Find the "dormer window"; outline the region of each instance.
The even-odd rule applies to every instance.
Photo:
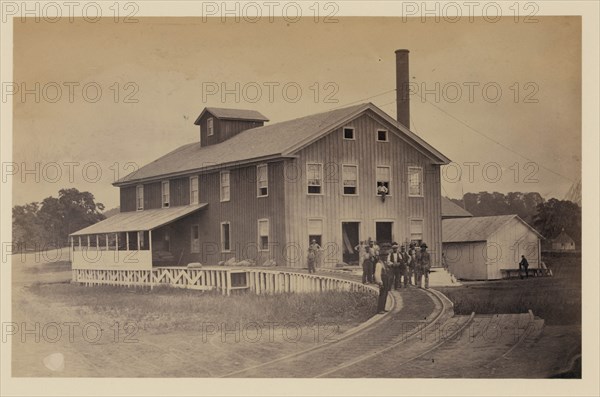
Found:
[[[207,119],[207,135],[210,136],[214,135],[214,130],[213,119],[212,117]]]

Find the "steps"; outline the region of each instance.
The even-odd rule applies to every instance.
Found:
[[[454,275],[447,270],[441,267],[437,267],[430,270],[429,279],[429,287],[442,287],[459,286],[463,285],[454,277]]]

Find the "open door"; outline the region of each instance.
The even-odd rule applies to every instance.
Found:
[[[392,231],[392,227],[393,223],[391,222],[376,222],[376,236],[375,238],[380,247],[384,244],[391,244],[393,241]]]
[[[358,252],[354,249],[359,243],[359,222],[342,222],[343,259],[344,263],[350,264],[354,264],[358,263]]]

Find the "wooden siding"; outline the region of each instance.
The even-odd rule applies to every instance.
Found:
[[[136,186],[129,186],[125,187],[120,187],[120,212],[136,211]]]
[[[161,185],[162,181],[158,181],[160,182],[156,182],[144,184],[144,209],[153,209],[162,208],[162,189]]]
[[[232,137],[245,130],[257,127],[263,126],[264,122],[260,121],[238,120],[218,119],[208,112],[207,111],[200,121],[200,138],[201,146],[206,146],[216,144],[224,141]],[[207,132],[207,121],[211,116],[213,119],[213,125],[214,135],[208,136]]]
[[[320,218],[324,219],[323,244],[324,251],[323,266],[331,267],[342,260],[343,245],[341,229],[344,221],[360,222],[359,239],[375,238],[375,221],[393,221],[393,239],[398,242],[404,242],[410,237],[409,224],[410,219],[424,219],[424,241],[429,245],[434,267],[439,265],[441,248],[441,200],[440,169],[429,158],[391,131],[395,128],[371,112],[358,117],[343,127],[355,127],[355,140],[344,140],[341,127],[298,152],[299,157],[286,162],[286,232],[289,242],[299,244],[303,256],[289,265],[304,267],[308,241],[307,218]],[[323,195],[307,195],[306,164],[312,162],[323,163],[324,173]],[[342,168],[344,164],[359,165],[358,196],[347,196],[342,194]],[[423,167],[424,197],[408,197],[408,166]],[[390,194],[383,203],[376,193],[376,169],[378,165],[391,167]],[[388,142],[380,142],[376,140],[377,129],[388,129]]]
[[[488,263],[487,270],[489,279],[498,279],[503,277],[499,269],[518,269],[521,258],[524,254],[529,264],[529,268],[538,268],[540,261],[539,255],[541,247],[539,237],[530,229],[517,219],[513,218],[510,222],[497,230],[488,240]]]
[[[488,279],[488,274],[485,255],[486,252],[487,242],[465,242],[463,243],[444,243],[444,250],[447,259],[449,271],[459,279],[472,280],[484,280]]]
[[[182,177],[184,178],[170,179],[170,207],[186,205],[190,204],[190,177]]]
[[[251,259],[261,264],[268,259],[273,259],[279,264],[285,263],[285,256],[295,254],[287,252],[284,224],[284,209],[283,162],[269,163],[268,197],[257,197],[256,176],[256,165],[249,166],[230,170],[230,202],[220,202],[220,172],[199,175],[200,195],[200,202],[208,204],[207,208],[164,227],[156,236],[168,229],[170,236],[170,251],[176,259],[174,264],[182,265],[192,262],[200,262],[206,265],[215,265],[220,261],[234,257],[238,260]],[[268,251],[258,251],[258,219],[269,219],[270,232],[269,239],[271,247]],[[221,252],[221,222],[230,222],[230,252]],[[200,253],[191,253],[191,225],[199,225]],[[153,244],[160,243],[161,237],[153,237]],[[170,183],[172,196],[174,186],[178,185],[172,181]],[[184,188],[182,188],[182,199],[185,195]],[[187,195],[189,202],[189,189]]]

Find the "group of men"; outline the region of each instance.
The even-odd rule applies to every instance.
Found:
[[[399,289],[403,287],[416,286],[423,288],[429,287],[429,274],[431,267],[431,257],[424,242],[419,245],[411,243],[408,248],[404,245],[400,246],[394,242],[391,247],[391,252],[383,251],[375,241],[369,240],[366,244],[362,242],[358,245],[359,256],[363,271],[363,284],[374,283],[379,284],[380,292],[377,311],[381,313],[385,313],[385,305],[388,293],[392,288]]]

